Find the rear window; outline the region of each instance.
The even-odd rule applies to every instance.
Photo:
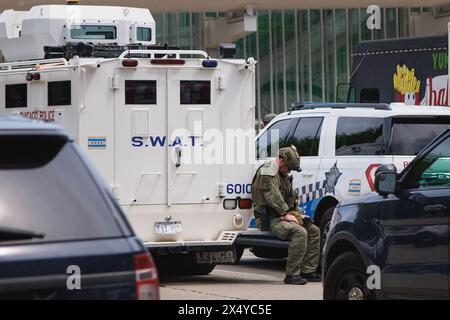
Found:
[[[156,80],[125,80],[125,104],[134,105],[153,105],[157,104],[157,84]]]
[[[58,241],[117,237],[123,236],[113,216],[113,206],[101,191],[85,165],[81,160],[74,147],[65,137],[51,136],[0,136],[0,146],[2,153],[0,160],[0,227],[27,230],[45,234],[45,238],[25,241]]]
[[[71,81],[53,81],[48,83],[48,106],[64,106],[71,105]]]
[[[27,106],[27,84],[12,84],[8,85],[5,85],[5,108],[26,108]]]
[[[211,104],[211,81],[180,81],[180,104],[184,105],[199,104]]]
[[[337,120],[336,139],[336,156],[357,155],[381,155],[383,143],[382,139],[383,133],[383,118],[353,117],[342,117]]]
[[[448,128],[450,128],[450,117],[441,117],[439,118],[393,118],[391,142],[391,153],[394,155],[417,155],[424,147],[441,133]]]

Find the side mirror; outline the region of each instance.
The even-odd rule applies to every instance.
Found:
[[[394,194],[396,190],[397,183],[397,171],[395,165],[391,164],[387,165],[383,165],[378,168],[375,173],[375,180],[374,185],[375,191],[379,193],[380,195],[385,197],[389,194]]]

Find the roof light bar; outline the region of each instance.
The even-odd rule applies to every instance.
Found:
[[[202,66],[206,68],[213,68],[217,67],[218,63],[217,60],[213,60],[207,59],[208,60],[203,60],[202,62]]]
[[[123,59],[122,62],[122,66],[127,67],[137,67],[138,65],[138,60],[134,59]]]

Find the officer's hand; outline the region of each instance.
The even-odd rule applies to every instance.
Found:
[[[282,220],[286,220],[285,221],[298,223],[298,221],[296,217],[288,213],[289,214],[284,215],[282,218]]]

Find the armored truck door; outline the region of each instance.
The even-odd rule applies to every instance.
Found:
[[[166,70],[145,68],[129,69],[123,68],[117,69],[113,82],[115,89],[115,189],[121,205],[162,204],[166,203],[166,130]]]
[[[200,70],[192,69],[173,69],[168,71],[167,77],[168,99],[168,157],[167,161],[168,171],[168,204],[193,203],[219,203],[218,190],[221,181],[221,155],[223,155],[222,130],[220,123],[221,115],[221,100],[218,85],[220,71],[207,69]]]

